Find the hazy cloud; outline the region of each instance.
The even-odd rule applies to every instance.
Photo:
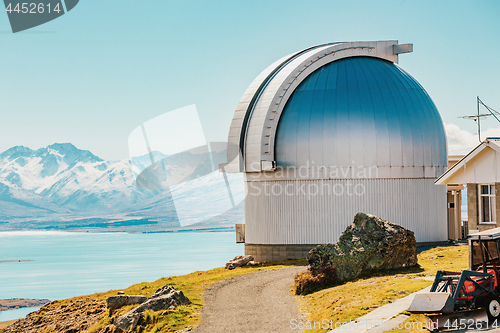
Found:
[[[446,133],[448,142],[448,154],[451,155],[466,154],[479,144],[477,133],[472,133],[466,130],[461,129],[457,125],[450,123],[444,123]],[[500,127],[498,128],[488,128],[481,131],[481,136],[483,140],[488,137],[500,137]]]

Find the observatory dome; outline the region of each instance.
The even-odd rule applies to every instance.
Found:
[[[358,212],[370,213],[414,231],[418,243],[431,243],[447,241],[447,192],[445,186],[437,186],[433,183],[447,168],[446,138],[443,123],[434,103],[419,83],[397,65],[400,54],[412,52],[413,44],[400,44],[396,41],[362,41],[321,44],[296,52],[276,61],[260,73],[245,91],[235,111],[228,136],[228,163],[223,166],[225,172],[243,172],[246,189],[245,208],[245,253],[253,256],[258,261],[273,261],[304,258],[311,248],[319,244],[335,243]]]
[[[303,80],[293,93],[284,108],[278,125],[275,146],[276,162],[277,166],[290,167],[347,167],[353,165],[366,167],[377,166],[379,178],[409,178],[436,177],[443,173],[447,163],[446,140],[441,118],[432,100],[418,82],[394,63],[373,57],[349,57],[328,64],[318,69]]]

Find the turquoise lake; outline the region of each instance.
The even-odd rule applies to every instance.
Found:
[[[221,267],[233,257],[244,253],[244,244],[235,244],[235,231],[226,232],[191,232],[138,234],[118,233],[17,232],[0,232],[0,299],[19,298],[46,299],[53,300],[124,288],[136,283],[155,280],[165,276],[181,275],[195,271]],[[0,311],[0,322],[23,317],[37,308]],[[15,259],[17,262],[1,262]]]

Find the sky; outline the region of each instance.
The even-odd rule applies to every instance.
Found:
[[[55,20],[24,32],[12,34],[6,13],[0,13],[0,152],[17,145],[38,149],[56,142],[70,142],[79,148],[89,150],[101,158],[115,160],[128,158],[128,136],[140,125],[167,112],[195,104],[208,141],[226,141],[233,113],[244,91],[256,76],[271,63],[286,55],[313,45],[336,41],[391,40],[414,44],[414,53],[400,55],[399,65],[419,81],[430,95],[441,114],[448,133],[450,153],[465,152],[477,143],[476,123],[459,117],[476,113],[476,95],[492,108],[500,111],[500,0],[467,1],[453,0],[331,1],[190,1],[154,0],[142,1],[82,0],[72,11]],[[482,126],[490,136],[500,136],[500,123],[493,119],[482,121]]]

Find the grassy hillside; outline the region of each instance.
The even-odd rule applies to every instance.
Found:
[[[376,272],[353,281],[304,296],[296,296],[301,311],[306,314],[306,319],[311,322],[321,322],[325,319],[335,322],[347,322],[366,314],[376,308],[430,285],[432,281],[421,279],[425,276],[434,276],[438,269],[459,270],[466,269],[468,264],[468,246],[449,246],[430,249],[418,254],[418,266],[395,270],[387,270]],[[191,305],[179,307],[171,311],[146,312],[140,324],[144,329],[138,327],[135,332],[151,333],[156,332],[187,332],[201,321],[202,293],[206,288],[223,279],[229,279],[236,276],[265,269],[277,269],[297,265],[306,265],[305,260],[268,264],[257,267],[242,267],[231,271],[219,268],[207,271],[202,271],[180,276],[163,278],[150,283],[140,283],[123,290],[126,294],[150,296],[158,289],[166,285],[170,285],[181,291],[192,301]],[[113,312],[107,310],[105,301],[107,297],[118,294],[115,290],[101,293],[52,302],[6,329],[0,329],[0,333],[47,333],[72,332],[105,333],[120,332],[112,323],[113,319],[133,309],[134,305],[124,307]],[[423,321],[425,317],[412,315],[407,321]],[[327,332],[327,329],[315,328],[305,332]]]
[[[150,296],[158,289],[166,285],[170,285],[181,291],[191,300],[192,304],[187,306],[181,306],[171,311],[146,312],[140,325],[146,329],[137,328],[135,332],[173,332],[184,329],[189,330],[190,327],[199,323],[201,319],[200,311],[203,304],[201,296],[204,290],[211,285],[223,279],[228,279],[240,275],[266,269],[276,269],[306,264],[305,260],[301,261],[288,261],[264,265],[256,267],[243,267],[232,270],[227,270],[223,268],[218,268],[207,271],[202,271],[180,276],[168,277],[149,283],[140,283],[123,290],[126,294]],[[14,332],[19,333],[41,333],[76,332],[101,333],[120,332],[112,323],[113,319],[133,309],[136,305],[126,306],[113,312],[107,311],[105,299],[118,293],[114,290],[101,293],[52,302],[6,329],[0,329],[0,333]]]

